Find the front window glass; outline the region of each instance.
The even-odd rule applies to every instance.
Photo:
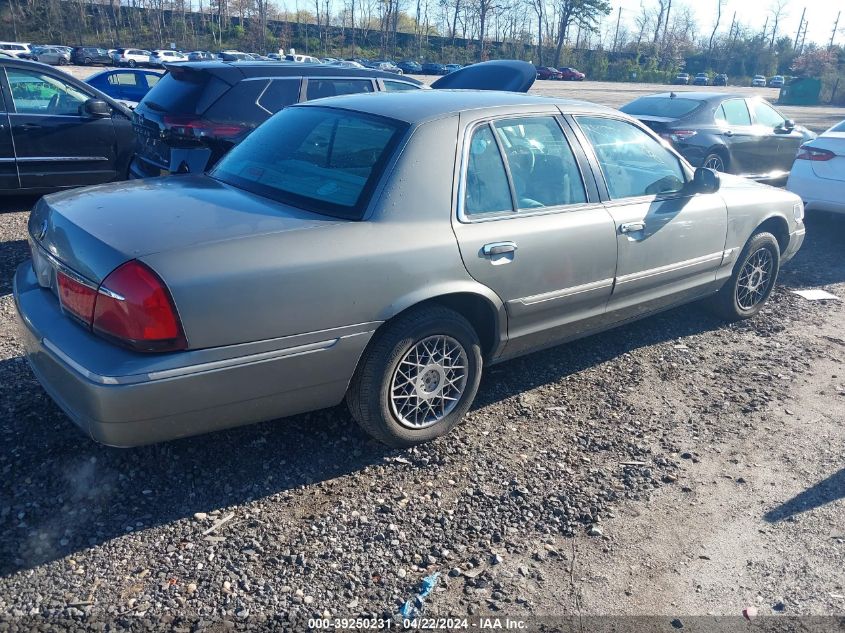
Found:
[[[306,107],[286,108],[270,119],[225,156],[212,173],[214,177],[242,189],[309,210],[352,219],[360,219],[384,166],[392,154],[407,126],[394,121],[345,111]]]
[[[469,215],[477,215],[513,211],[510,189],[501,155],[489,126],[485,125],[475,131],[470,142],[465,187],[464,211]]]
[[[368,79],[320,79],[310,78],[308,82],[306,99],[310,101],[315,99],[341,95],[369,92],[373,92],[373,88],[372,81]]]
[[[757,124],[762,126],[774,128],[780,126],[784,123],[784,119],[779,113],[766,103],[763,101],[755,100],[751,102],[754,112],[755,119]]]
[[[733,99],[724,101],[716,111],[715,117],[717,121],[730,125],[739,126],[749,126],[751,122],[750,116],[744,99]]]
[[[496,121],[494,125],[507,159],[519,209],[531,209],[574,204],[586,202],[586,194],[573,153],[557,122],[551,117],[537,117]]]
[[[80,106],[90,97],[72,85],[48,75],[37,72],[8,68],[7,75],[16,111],[25,114],[78,115],[80,111]]]
[[[613,199],[672,193],[681,190],[685,181],[684,173],[678,159],[660,143],[645,132],[629,122],[604,117],[577,117],[578,122],[594,149],[610,194]]]
[[[386,80],[383,81],[384,89],[387,92],[398,92],[405,91],[418,90],[419,86],[405,82]]]

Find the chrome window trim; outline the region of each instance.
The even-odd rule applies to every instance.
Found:
[[[521,118],[539,118],[544,117],[553,119],[558,126],[573,155],[574,160],[584,188],[585,198],[589,198],[585,178],[570,140],[559,120],[560,113],[556,110],[548,112],[511,113],[487,118],[472,123],[466,126],[463,136],[460,161],[456,209],[457,220],[463,224],[497,221],[587,210],[602,207],[601,202],[587,202],[553,206],[532,210],[516,210],[475,215],[467,214],[464,207],[466,188],[466,176],[468,165],[470,141],[477,128],[486,125],[490,126],[498,146],[499,142],[494,126],[494,121]],[[506,157],[502,155],[502,160],[505,167],[512,198],[515,194],[510,182],[510,172]]]

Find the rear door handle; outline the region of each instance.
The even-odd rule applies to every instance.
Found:
[[[482,249],[483,255],[486,257],[490,257],[515,252],[517,249],[517,245],[511,241],[504,241],[502,242],[497,242],[485,244]]]
[[[645,222],[632,222],[628,223],[625,223],[620,226],[620,232],[624,234],[641,231],[645,229]]]

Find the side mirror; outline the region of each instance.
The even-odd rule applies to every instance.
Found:
[[[698,193],[707,194],[717,192],[720,188],[720,177],[717,171],[707,168],[700,167],[695,170],[693,178],[690,184],[690,189],[692,193]]]
[[[794,120],[790,119],[786,119],[782,125],[782,127],[785,131],[790,132],[794,129],[796,124],[795,124]]]
[[[103,99],[92,98],[85,101],[83,105],[83,112],[92,118],[107,118],[112,116],[112,109]]]

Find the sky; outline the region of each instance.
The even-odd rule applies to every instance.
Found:
[[[787,35],[794,39],[797,33],[802,11],[806,7],[805,19],[808,24],[807,28],[806,43],[813,41],[825,45],[829,42],[838,11],[842,11],[834,43],[845,44],[845,2],[834,0],[787,0],[778,27],[778,35]],[[730,27],[731,19],[735,10],[739,22],[747,27],[753,26],[761,30],[771,7],[775,5],[775,0],[724,0],[719,32],[727,32]],[[715,22],[717,0],[678,0],[693,8],[703,33],[709,34]],[[657,5],[656,0],[610,0],[613,7],[612,20],[616,19],[618,8],[622,7],[622,23],[634,30],[634,18],[640,11],[641,1],[648,7]]]

